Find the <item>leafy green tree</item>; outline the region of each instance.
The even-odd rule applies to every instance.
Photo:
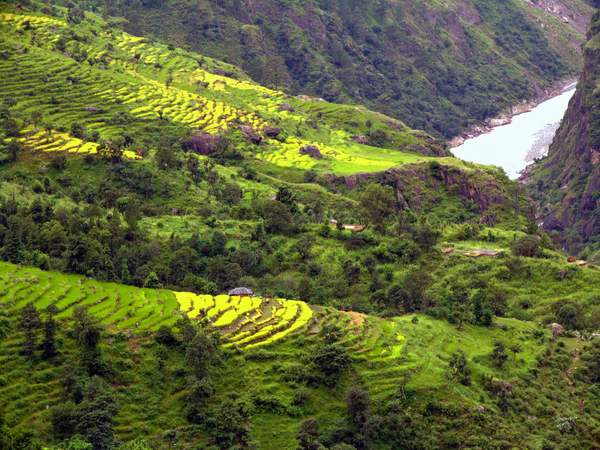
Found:
[[[496,340],[493,345],[494,345],[492,352],[491,357],[496,365],[503,368],[504,363],[508,360],[508,354],[506,351],[505,343],[499,340]]]
[[[497,399],[497,405],[500,410],[503,414],[505,416],[512,404],[511,400],[510,395],[506,389],[502,388],[499,393]]]
[[[53,303],[45,308],[45,313],[48,314],[43,326],[44,328],[44,335],[42,343],[43,355],[42,355],[44,359],[48,359],[52,358],[56,355],[57,351],[56,344],[56,335],[57,323],[54,317],[59,311],[57,307]]]
[[[449,373],[448,378],[450,382],[454,381],[455,379],[460,383],[464,385],[469,385],[471,382],[470,376],[472,371],[468,367],[468,365],[465,353],[460,349],[459,349],[457,353],[453,353],[449,361],[448,365]]]
[[[21,219],[15,216],[8,217],[7,226],[8,230],[4,238],[4,245],[2,248],[2,258],[14,264],[17,263],[23,262],[25,257],[23,241],[22,240],[22,223]]]
[[[200,379],[192,375],[187,382],[187,386],[189,394],[187,396],[187,403],[185,411],[185,415],[188,421],[192,423],[199,424],[204,423],[206,419],[206,414],[207,400],[213,396],[215,391],[214,386],[207,376]]]
[[[43,115],[42,111],[38,110],[35,110],[30,113],[30,118],[33,123],[35,128],[37,128],[38,122],[39,124],[42,119]]]
[[[529,257],[534,257],[538,256],[539,250],[539,241],[537,237],[528,235],[524,235],[514,242],[512,248],[513,253],[518,256]]]
[[[150,274],[149,274],[144,282],[144,287],[152,289],[157,289],[162,288],[162,283],[160,283],[160,281],[156,272],[150,272]]]
[[[168,447],[169,450],[170,450],[172,446],[176,445],[179,441],[180,437],[177,432],[176,430],[166,430],[161,436],[162,439],[167,443]]]
[[[523,350],[522,346],[520,344],[516,344],[514,345],[509,347],[510,352],[514,353],[513,354],[513,359],[516,360],[516,356],[517,354],[522,352]]]
[[[289,85],[291,78],[284,60],[281,56],[276,55],[269,58],[264,66],[262,84],[267,85],[273,85],[275,90],[279,90],[280,87]]]
[[[600,340],[595,339],[590,346],[586,351],[582,353],[581,358],[584,373],[592,383],[600,384]]]
[[[285,185],[280,186],[276,195],[276,200],[288,206],[289,210],[293,213],[297,211],[297,201],[296,196],[289,186]]]
[[[154,338],[156,342],[162,345],[169,347],[173,347],[178,345],[179,343],[172,331],[171,327],[165,325],[161,325],[158,330]]]
[[[119,412],[120,408],[116,400],[107,388],[104,381],[99,376],[94,376],[87,383],[83,391],[83,399],[76,409],[75,419],[77,423],[76,430],[84,436],[93,446],[93,450],[112,450],[114,445],[114,419]]]
[[[457,330],[461,329],[462,325],[468,318],[468,313],[467,306],[456,302],[453,306],[451,317],[454,322],[458,323]]]
[[[315,418],[310,418],[306,419],[301,423],[299,432],[297,433],[295,437],[299,442],[298,446],[298,450],[318,450],[322,447],[318,441],[320,436],[320,428],[318,420]]]
[[[359,386],[354,385],[349,388],[346,393],[345,400],[350,420],[354,423],[361,424],[366,420],[366,416],[371,400],[370,396],[366,390]]]
[[[99,346],[102,331],[105,329],[96,317],[89,315],[87,306],[75,306],[73,311],[72,318],[74,322],[74,333],[78,343],[81,347],[81,351],[79,357],[82,367],[86,370],[89,376],[99,375],[103,374],[105,370],[103,356],[102,352]]]
[[[187,366],[191,367],[196,376],[201,379],[207,375],[209,371],[209,368],[215,360],[217,355],[217,342],[212,338],[208,336],[202,331],[198,331],[192,341],[187,345],[185,360]]]
[[[359,202],[359,209],[363,217],[373,223],[374,227],[377,232],[382,232],[385,227],[385,221],[392,212],[392,208],[396,202],[393,189],[389,186],[382,186],[373,182],[361,196]]]
[[[335,344],[327,344],[321,346],[317,349],[314,357],[314,361],[317,366],[326,376],[325,383],[328,385],[335,385],[340,375],[350,367],[352,363],[352,359],[346,348]]]
[[[208,420],[209,429],[211,434],[215,437],[218,444],[222,448],[229,448],[234,442],[238,442],[242,444],[248,443],[250,439],[249,429],[245,426],[244,421],[252,410],[251,407],[243,397],[236,399],[227,397],[214,407]]]
[[[198,331],[196,327],[195,327],[190,319],[187,315],[188,314],[184,314],[176,321],[175,326],[180,330],[182,337],[182,341],[185,348],[192,342],[196,335]]]
[[[36,348],[37,340],[37,332],[42,326],[42,321],[38,310],[32,302],[28,302],[21,310],[21,313],[18,325],[18,329],[26,333],[25,339],[23,343],[22,354],[28,356],[31,361]]]

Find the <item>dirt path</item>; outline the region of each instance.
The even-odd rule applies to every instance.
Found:
[[[570,377],[570,372],[576,367],[572,366],[562,373],[566,377],[570,384],[572,384]],[[574,358],[573,363],[574,365],[579,359],[579,352],[575,351],[571,352],[576,354],[572,357]]]

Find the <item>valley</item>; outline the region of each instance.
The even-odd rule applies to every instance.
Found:
[[[0,5],[0,450],[296,449],[300,450],[469,449],[593,450],[600,447],[600,340],[600,275],[595,238],[594,120],[597,7],[579,0],[415,2],[261,1],[28,1]],[[507,111],[525,110],[551,94],[557,83],[577,76],[584,69],[577,88],[512,118],[512,122],[453,149],[447,142]],[[533,159],[527,182],[515,181],[517,171]],[[468,147],[488,139],[493,147]],[[543,157],[555,127],[557,135]]]

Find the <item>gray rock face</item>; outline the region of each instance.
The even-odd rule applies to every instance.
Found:
[[[312,145],[306,145],[302,147],[301,147],[299,151],[299,154],[305,154],[310,156],[316,159],[322,159],[322,155],[318,148],[316,146]]]
[[[206,132],[202,132],[201,134],[197,134],[186,141],[187,144],[190,150],[201,155],[208,155],[214,152],[218,143],[222,142],[222,136],[218,134],[213,134]]]
[[[283,103],[276,105],[278,106],[282,109],[280,110],[286,111],[293,112],[294,110],[290,103]]]
[[[262,139],[262,138],[252,127],[245,125],[243,125],[239,127],[239,128],[242,133],[244,138],[256,145],[259,145]]]
[[[273,139],[277,137],[281,132],[282,130],[278,128],[272,127],[268,127],[263,130],[268,138]]]
[[[553,337],[555,338],[558,334],[564,330],[563,326],[557,323],[552,323],[548,326],[552,329],[553,333]]]
[[[93,106],[87,106],[85,109],[85,111],[93,113],[97,113],[98,112],[98,108],[97,108]]]
[[[370,145],[370,143],[368,139],[365,136],[361,135],[354,135],[350,137],[356,142],[363,145]]]

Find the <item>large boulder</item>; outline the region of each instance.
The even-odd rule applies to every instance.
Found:
[[[92,113],[97,113],[99,109],[93,106],[87,106],[86,108],[85,106],[85,111]]]
[[[272,139],[277,138],[277,137],[281,132],[282,130],[278,128],[272,127],[268,127],[264,129],[263,130],[268,138]]]
[[[242,133],[244,138],[249,141],[256,145],[259,145],[262,139],[262,138],[252,127],[245,125],[243,125],[239,127],[239,128]]]
[[[356,142],[363,145],[370,145],[370,143],[368,139],[365,136],[361,135],[352,135],[351,138],[352,139]]]
[[[188,148],[192,151],[201,155],[209,155],[215,151],[217,146],[223,139],[221,135],[217,134],[213,134],[206,132],[201,132],[200,134],[196,134],[192,137],[186,141]]]
[[[280,110],[286,111],[293,112],[294,110],[290,103],[283,103],[276,105],[278,106],[282,109]]]
[[[322,155],[318,148],[316,146],[312,145],[306,145],[302,147],[301,147],[299,151],[299,154],[305,155],[305,154],[310,156],[316,159],[322,159]]]
[[[556,338],[558,334],[564,330],[563,326],[557,323],[552,323],[548,326],[552,329],[553,335],[553,337]]]

